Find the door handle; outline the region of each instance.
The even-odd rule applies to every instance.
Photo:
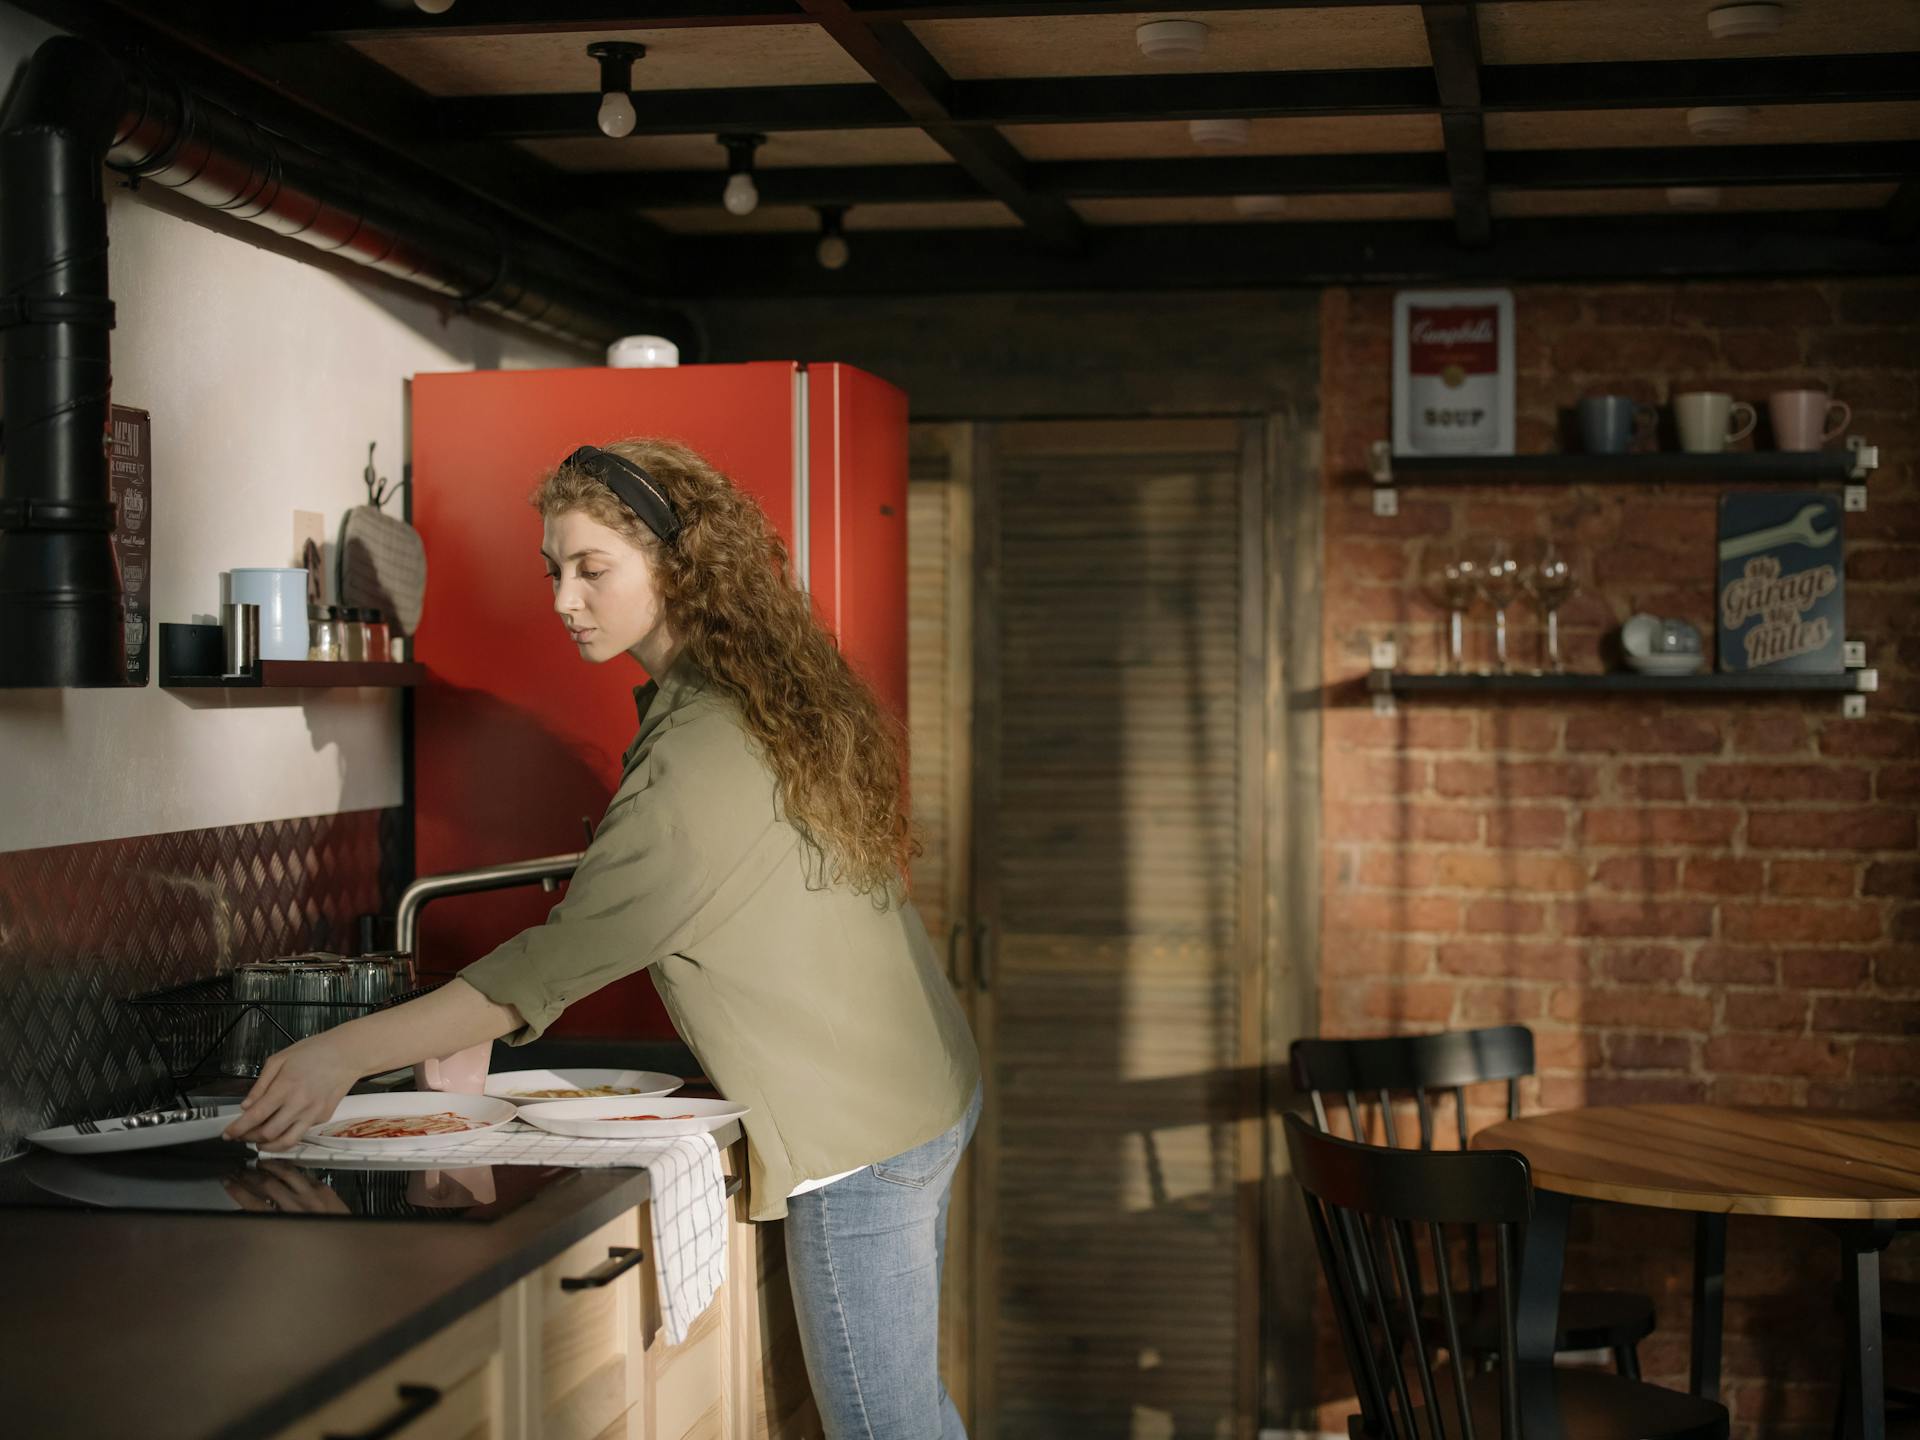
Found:
[[[991,924],[982,920],[975,928],[973,954],[976,987],[983,992],[989,990],[992,978]]]
[[[321,1440],[387,1440],[409,1426],[413,1420],[434,1408],[442,1398],[442,1392],[436,1387],[403,1383],[398,1386],[398,1394],[401,1404],[388,1418],[372,1428],[353,1435],[328,1432]]]
[[[562,1277],[559,1283],[564,1292],[603,1287],[644,1260],[644,1254],[640,1249],[631,1247],[609,1247],[608,1259],[584,1275]]]
[[[958,971],[958,955],[960,943],[966,928],[964,922],[957,920],[951,924],[947,948],[947,976],[951,985],[957,988],[964,983]]]

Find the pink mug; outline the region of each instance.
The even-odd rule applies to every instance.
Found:
[[[416,1091],[436,1091],[467,1094],[482,1094],[490,1070],[491,1046],[493,1042],[489,1040],[440,1058],[428,1058],[414,1066],[414,1082]]]
[[[1802,452],[1818,451],[1829,441],[1844,433],[1850,423],[1850,407],[1844,402],[1832,400],[1827,391],[1807,389],[1778,391],[1769,395],[1768,406],[1777,446],[1781,451]],[[1838,422],[1829,428],[1829,419],[1838,411]]]

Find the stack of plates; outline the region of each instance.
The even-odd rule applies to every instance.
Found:
[[[1629,668],[1638,673],[1659,676],[1682,676],[1700,673],[1704,668],[1704,656],[1698,653],[1656,654],[1637,656],[1629,653],[1625,655],[1625,662]]]

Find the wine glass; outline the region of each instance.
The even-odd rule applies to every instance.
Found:
[[[1503,675],[1511,673],[1507,637],[1506,608],[1518,593],[1520,585],[1520,568],[1506,540],[1494,539],[1486,542],[1482,548],[1475,583],[1478,592],[1494,610],[1498,672]]]
[[[1523,575],[1524,586],[1546,618],[1547,666],[1553,674],[1565,673],[1558,640],[1557,611],[1576,593],[1577,585],[1570,560],[1548,538]]]
[[[1477,567],[1472,558],[1443,545],[1429,547],[1423,569],[1423,588],[1431,603],[1449,613],[1447,654],[1438,667],[1439,673],[1461,673],[1463,668],[1463,616],[1470,607],[1475,595],[1474,575]]]

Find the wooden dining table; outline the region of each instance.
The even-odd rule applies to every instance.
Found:
[[[1697,1396],[1719,1399],[1727,1217],[1736,1213],[1815,1221],[1838,1236],[1848,1359],[1843,1389],[1847,1434],[1877,1440],[1885,1435],[1884,1369],[1881,1342],[1880,1255],[1900,1227],[1920,1224],[1920,1120],[1826,1111],[1676,1104],[1591,1107],[1510,1119],[1481,1130],[1471,1141],[1475,1150],[1517,1151],[1529,1161],[1536,1203],[1524,1240],[1518,1295],[1518,1347],[1523,1365],[1551,1366],[1564,1264],[1568,1214],[1575,1198],[1694,1213],[1695,1239],[1690,1387]]]

